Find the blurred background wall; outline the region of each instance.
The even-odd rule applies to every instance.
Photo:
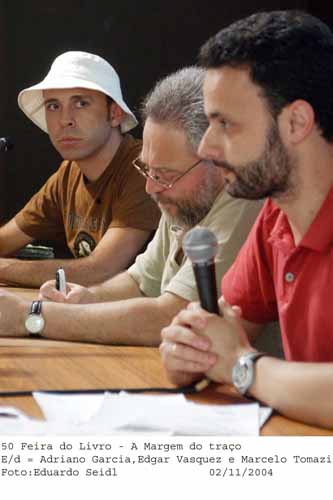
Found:
[[[20,90],[41,80],[46,74],[53,59],[62,52],[69,50],[84,50],[104,56],[116,69],[120,76],[125,99],[135,113],[138,108],[140,101],[158,79],[183,66],[195,63],[199,47],[208,37],[235,20],[260,10],[300,8],[316,15],[332,26],[333,16],[326,2],[303,1],[215,0],[200,1],[196,0],[161,1],[155,0],[122,0],[117,2],[108,0],[59,0],[55,2],[36,0],[16,2],[12,0],[0,0],[0,136],[9,135],[15,142],[15,149],[6,154],[0,153],[0,223],[4,223],[18,211],[31,196],[58,167],[60,158],[51,145],[47,135],[30,122],[18,108],[16,98]],[[142,130],[138,127],[134,133],[138,137]]]

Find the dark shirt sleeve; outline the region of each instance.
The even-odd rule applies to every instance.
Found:
[[[25,233],[35,239],[45,240],[49,239],[56,240],[60,240],[64,238],[64,229],[63,216],[61,212],[59,200],[60,192],[59,187],[62,183],[63,168],[61,166],[58,171],[50,177],[40,190],[36,193],[19,213],[15,216],[15,220],[20,229]]]

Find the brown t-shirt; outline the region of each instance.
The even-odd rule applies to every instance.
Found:
[[[65,238],[68,246],[74,256],[79,257],[87,255],[93,250],[109,227],[129,227],[151,231],[156,229],[160,216],[160,212],[156,204],[145,192],[145,180],[132,165],[132,160],[139,155],[142,145],[141,141],[134,139],[130,136],[126,135],[111,162],[100,178],[93,182],[87,182],[76,163],[64,160],[57,172],[51,176],[44,185],[15,217],[16,222],[22,231],[35,239],[61,241]]]

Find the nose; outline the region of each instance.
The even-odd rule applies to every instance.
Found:
[[[202,138],[198,148],[198,155],[202,158],[206,159],[215,160],[222,159],[223,155],[223,150],[222,145],[217,139],[216,135],[213,130],[211,126],[209,126],[206,131]]]
[[[60,120],[61,126],[65,128],[66,127],[73,127],[75,126],[75,122],[73,110],[72,111],[71,107],[66,107],[64,106],[61,111],[61,115]]]
[[[154,179],[147,178],[146,181],[146,185],[145,187],[147,194],[151,195],[152,194],[161,192],[165,190],[166,188],[162,186],[153,180]]]

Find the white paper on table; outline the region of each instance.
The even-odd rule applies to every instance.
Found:
[[[251,436],[259,434],[259,429],[271,414],[271,408],[260,408],[257,403],[234,405],[220,405],[198,404],[187,400],[182,394],[161,396],[155,395],[131,394],[123,392],[119,394],[106,393],[102,394],[52,394],[39,392],[34,394],[35,399],[41,408],[47,420],[43,421],[30,418],[14,408],[9,409],[24,417],[20,418],[0,418],[0,431],[8,433],[31,434],[61,433],[66,434],[86,434],[142,432],[159,433],[171,435],[243,435]]]
[[[37,419],[28,416],[28,415],[14,407],[6,406],[0,406],[0,434],[2,435],[17,434],[21,435],[22,434],[42,434],[46,433],[50,431],[50,423]],[[51,431],[54,431],[53,427]]]
[[[34,419],[18,420],[10,419],[6,419],[6,422],[1,420],[0,423],[0,431],[1,435],[38,435],[75,434],[78,427],[64,422],[45,421]]]
[[[14,407],[10,406],[0,406],[0,424],[3,418],[7,420],[10,419],[15,419],[19,418],[23,419],[27,419],[29,418],[25,413]]]
[[[261,428],[271,415],[272,413],[272,408],[268,407],[263,407],[259,406],[258,410],[258,421],[259,429]],[[211,408],[214,408],[216,412],[221,413],[222,415],[224,414],[224,410],[222,409],[226,406],[216,405],[211,405]],[[248,406],[248,403],[244,405]]]
[[[94,414],[98,412],[103,402],[105,393],[97,394],[52,394],[40,392],[34,392],[33,397],[42,410],[47,421],[63,421],[78,424],[89,421]]]
[[[259,405],[255,403],[244,405],[225,405],[221,406],[197,404],[186,400],[183,395],[162,396],[138,395],[122,393],[123,394],[107,394],[99,411],[87,424],[92,433],[95,427],[105,434],[113,429],[131,431],[156,431],[167,432],[178,435],[259,435]]]
[[[152,431],[170,432],[169,428],[162,425],[160,421],[153,420],[155,416],[151,416],[155,410],[155,406],[162,405],[163,408],[181,409],[186,410],[187,402],[182,394],[176,395],[166,395],[162,396],[130,394],[125,392],[118,393],[120,394],[105,393],[105,397],[98,413],[90,420],[88,425],[92,428],[94,427],[103,429],[103,432],[109,432],[113,429],[127,430]],[[161,410],[156,410],[159,415]]]
[[[259,410],[259,424],[260,428],[263,426],[272,414],[273,410],[271,407],[260,407]]]

